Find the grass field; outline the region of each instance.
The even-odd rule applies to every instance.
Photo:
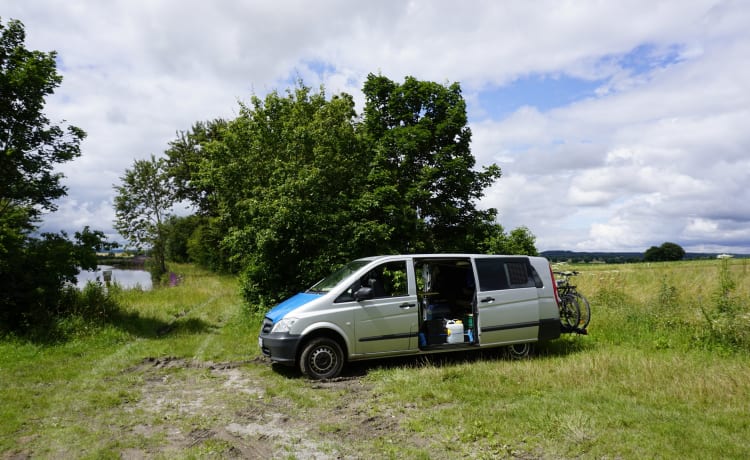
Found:
[[[257,355],[257,332],[261,321],[241,306],[236,279],[206,273],[189,266],[172,267],[183,275],[182,285],[148,292],[114,290],[111,300],[119,308],[111,321],[96,325],[70,319],[60,326],[65,338],[41,343],[9,336],[0,340],[0,458],[662,458],[750,458],[750,276],[747,259],[627,265],[585,265],[564,267],[582,272],[574,281],[593,304],[589,336],[567,336],[539,347],[533,359],[511,361],[498,351],[376,361],[349,366],[342,378],[327,382],[312,382],[287,369],[275,369]]]

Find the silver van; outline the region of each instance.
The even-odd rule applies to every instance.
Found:
[[[337,377],[347,361],[503,346],[509,346],[512,353],[527,355],[531,343],[558,338],[561,332],[556,286],[548,260],[540,257],[460,254],[426,254],[422,255],[389,255],[354,260],[302,293],[297,294],[274,307],[266,314],[259,337],[259,345],[264,355],[274,362],[299,366],[301,372],[314,380]]]

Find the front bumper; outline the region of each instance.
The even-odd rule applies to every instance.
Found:
[[[280,334],[261,334],[259,337],[259,345],[264,356],[268,357],[271,361],[289,365],[294,365],[296,360],[297,350],[302,338],[300,335],[292,335],[284,333]]]

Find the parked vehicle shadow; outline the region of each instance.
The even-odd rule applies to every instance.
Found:
[[[577,354],[593,348],[594,344],[584,337],[572,336],[565,336],[560,339],[532,345],[531,350],[528,356],[520,357],[510,351],[508,347],[502,347],[422,355],[394,357],[350,362],[346,364],[340,376],[332,380],[346,380],[363,377],[377,369],[416,368],[429,366],[436,367],[448,367],[460,364],[485,361],[514,361],[520,359],[545,359],[551,357],[565,356]],[[279,364],[273,364],[274,371],[288,378],[304,378],[298,368]]]

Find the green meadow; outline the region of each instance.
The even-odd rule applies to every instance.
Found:
[[[569,336],[538,346],[534,357],[515,362],[498,350],[355,363],[334,381],[312,382],[290,369],[273,367],[258,354],[257,335],[261,317],[241,303],[237,278],[212,274],[187,265],[170,267],[183,276],[181,285],[149,291],[111,289],[101,300],[108,313],[99,321],[70,318],[60,322],[55,335],[46,340],[7,336],[0,339],[0,458],[543,458],[749,458],[750,450],[750,275],[747,258],[644,264],[563,266],[582,273],[573,280],[592,303],[592,319],[587,336]]]

